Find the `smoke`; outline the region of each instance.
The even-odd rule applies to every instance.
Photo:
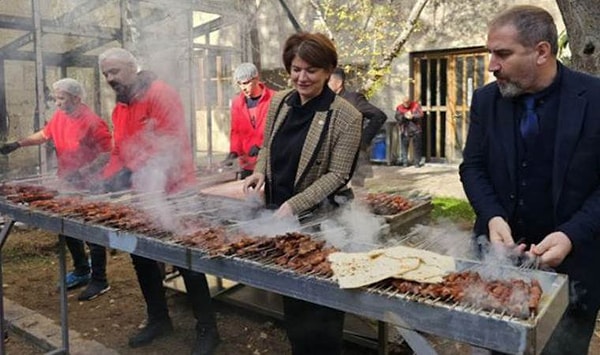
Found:
[[[462,229],[451,222],[444,221],[431,225],[415,225],[406,235],[393,235],[388,237],[385,242],[386,246],[401,245],[427,250],[466,261],[460,267],[472,269],[486,279],[507,279],[514,278],[525,279],[524,270],[538,267],[535,261],[522,254],[517,253],[516,249],[491,244],[486,236],[474,237],[472,231]]]
[[[247,221],[242,221],[238,223],[237,228],[240,231],[247,234],[255,236],[265,236],[272,237],[294,231],[297,231],[301,229],[300,222],[294,217],[284,217],[282,218],[274,216],[275,210],[259,210],[257,213],[255,218]]]
[[[464,259],[474,259],[478,258],[474,250],[472,238],[472,232],[461,229],[452,222],[444,221],[431,225],[426,225],[418,224],[411,228],[409,232],[401,235],[395,234],[390,235],[386,241],[386,245],[403,245],[416,248],[424,249],[441,254]]]
[[[367,208],[361,204],[354,201],[351,203],[347,204],[320,225],[321,233],[328,243],[344,251],[351,252],[367,251],[377,248],[380,243],[379,238],[385,225],[385,221],[380,217],[376,216],[369,212]]]

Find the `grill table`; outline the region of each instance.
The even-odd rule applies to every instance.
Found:
[[[332,279],[301,274],[279,267],[269,258],[254,259],[242,257],[211,257],[201,249],[183,246],[167,238],[154,237],[115,229],[74,219],[66,218],[12,203],[0,198],[0,212],[8,219],[0,237],[0,248],[4,244],[13,222],[18,221],[47,231],[75,237],[82,240],[185,268],[213,275],[264,290],[301,299],[395,325],[412,347],[426,349],[426,342],[418,332],[435,335],[470,344],[482,348],[515,354],[537,354],[542,350],[568,303],[567,276],[535,270],[519,270],[515,268],[506,268],[506,272],[523,278],[534,277],[539,280],[544,292],[537,315],[526,320],[462,305],[452,304],[413,295],[402,294],[389,287],[375,286],[353,290],[340,289]],[[63,284],[61,288],[61,318],[63,330],[63,351],[68,352],[68,329],[66,313],[66,294]],[[480,264],[472,261],[458,260],[458,270],[478,268]],[[60,282],[64,283],[65,265],[64,247],[60,247]],[[0,317],[5,314],[0,306]]]

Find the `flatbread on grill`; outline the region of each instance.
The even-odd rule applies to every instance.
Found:
[[[348,253],[340,252],[332,253],[329,257],[334,276],[338,281],[340,288],[355,288],[375,283],[388,278],[397,278],[426,283],[436,283],[442,281],[444,275],[455,270],[454,258],[424,250],[400,246],[384,249],[378,249],[364,253]]]
[[[356,288],[371,284],[402,273],[418,268],[420,262],[420,258],[408,258],[398,259],[386,257],[383,253],[376,255],[371,255],[368,253],[349,253],[337,252],[329,255],[328,259],[330,260],[334,276],[338,281],[340,288]]]
[[[402,274],[394,275],[394,278],[398,278],[406,280],[419,282],[422,283],[439,283],[443,281],[443,276],[448,273],[444,271],[437,266],[421,263],[419,267],[415,270],[411,270]]]
[[[428,283],[435,283],[443,281],[443,276],[456,270],[454,258],[425,250],[400,246],[389,248],[384,250],[384,255],[391,258],[410,258],[414,257],[418,258],[422,261],[417,269],[395,275],[395,277],[407,280]]]

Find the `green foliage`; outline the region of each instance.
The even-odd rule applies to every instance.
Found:
[[[435,197],[432,201],[433,206],[432,217],[435,219],[443,219],[455,222],[463,222],[472,223],[475,219],[475,214],[471,206],[467,201],[460,199],[448,197]]]
[[[571,62],[571,52],[570,52],[568,35],[565,29],[559,34],[558,41],[558,58],[561,62],[567,66],[570,66]]]
[[[313,6],[319,10],[322,21],[316,26],[315,30],[330,33],[334,40],[340,57],[338,62],[343,63],[361,64],[360,67],[354,66],[351,71],[356,73],[357,82],[355,87],[361,87],[368,77],[382,78],[389,73],[389,68],[380,73],[370,72],[389,51],[394,39],[398,37],[406,24],[404,20],[408,17],[411,7],[401,6],[400,2],[353,0],[348,1],[334,0],[311,1]],[[382,85],[377,85],[365,94],[368,96],[374,93]]]

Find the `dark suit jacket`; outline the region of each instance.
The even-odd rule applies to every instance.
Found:
[[[363,94],[344,89],[338,94],[351,103],[363,116],[363,129],[361,142],[364,147],[369,146],[373,139],[387,119],[385,113],[368,101]]]
[[[600,282],[597,277],[600,268],[600,79],[571,70],[561,65],[562,75],[554,152],[553,169],[547,173],[552,175],[553,217],[556,230],[564,232],[573,242],[573,250],[556,270],[568,274],[571,280],[575,281],[576,291],[586,304],[600,305]],[[513,119],[514,105],[513,100],[502,97],[495,82],[475,91],[471,105],[469,133],[464,151],[464,159],[460,167],[460,176],[467,196],[477,215],[475,230],[476,234],[488,234],[487,223],[494,216],[503,216],[514,229],[514,213],[516,205],[516,128],[517,120]]]

